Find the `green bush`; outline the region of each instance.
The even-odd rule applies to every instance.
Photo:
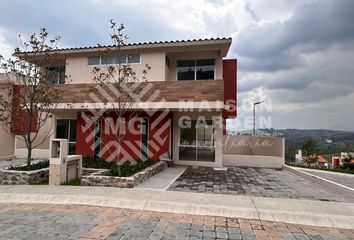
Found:
[[[80,186],[81,181],[80,177],[79,179],[74,179],[66,182],[62,185],[76,186]]]
[[[49,160],[44,160],[46,161],[41,161],[37,163],[33,164],[32,164],[29,166],[12,166],[12,164],[9,168],[9,170],[26,171],[30,171],[37,170],[50,167],[49,166]]]
[[[106,169],[110,169],[109,175],[112,176],[120,176],[125,177],[130,176],[154,164],[156,162],[149,160],[144,161],[139,159],[134,161],[127,161],[120,165],[117,165],[116,162],[108,162],[104,160],[100,159],[98,159],[94,160],[93,158],[89,157],[84,157],[83,160],[83,167],[88,168]]]
[[[88,168],[105,169],[111,169],[112,162],[108,162],[104,160],[100,159],[95,159],[87,156],[83,158],[83,160],[82,164],[84,168]]]

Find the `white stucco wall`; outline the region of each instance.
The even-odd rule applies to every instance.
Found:
[[[67,57],[66,62],[66,74],[70,83],[92,83],[94,75],[93,75],[92,71],[94,67],[98,67],[102,69],[102,70],[106,69],[108,65],[100,65],[94,66],[88,65],[88,56],[98,56],[101,54],[97,53],[98,54],[84,55],[71,55]],[[131,68],[136,72],[138,78],[141,78],[143,69],[146,69],[146,63],[152,68],[148,72],[146,76],[149,81],[165,81],[165,52],[158,52],[146,51],[140,53],[141,58],[140,63],[134,64],[130,64]],[[115,64],[111,66],[116,66]]]

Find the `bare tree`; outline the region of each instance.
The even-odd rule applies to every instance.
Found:
[[[118,131],[115,135],[116,143],[115,160],[119,166],[120,163],[121,145],[126,134],[124,130],[125,126],[129,129],[135,121],[140,112],[133,110],[134,104],[141,101],[139,94],[142,90],[139,83],[148,81],[146,75],[150,69],[150,65],[145,65],[138,77],[136,72],[129,63],[129,57],[134,55],[127,55],[123,49],[126,45],[127,37],[124,33],[124,24],[117,24],[112,18],[110,21],[112,32],[110,36],[112,43],[112,45],[108,47],[103,47],[99,45],[100,50],[100,59],[102,67],[97,66],[93,68],[93,81],[100,86],[92,91],[96,92],[99,87],[104,87],[114,94],[112,95],[105,95],[104,103],[107,113],[114,113],[117,119],[116,126],[119,126]],[[135,56],[139,56],[139,52],[135,52]],[[128,122],[124,120],[128,118]]]
[[[28,41],[23,41],[20,35],[21,47],[16,48],[12,58],[6,60],[1,57],[1,69],[4,73],[5,77],[5,82],[2,87],[0,94],[0,123],[3,128],[11,132],[24,141],[28,151],[27,158],[27,166],[31,165],[32,155],[32,150],[45,142],[50,136],[53,131],[41,131],[45,134],[40,136],[40,130],[44,128],[50,119],[55,108],[60,101],[61,95],[60,91],[56,86],[60,83],[65,83],[66,79],[65,75],[65,71],[59,70],[58,66],[65,66],[65,58],[61,57],[53,51],[57,48],[57,44],[60,37],[49,39],[47,30],[43,27],[38,34],[34,33],[29,37]]]

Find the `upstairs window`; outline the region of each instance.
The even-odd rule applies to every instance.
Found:
[[[128,62],[129,64],[134,63],[140,63],[140,54],[131,54],[133,55],[128,55]]]
[[[47,67],[46,69],[46,73],[48,81],[53,84],[65,84],[65,66],[61,66],[57,67]]]
[[[120,64],[139,64],[140,62],[140,54],[130,54],[130,55],[110,56],[105,56],[99,57],[101,56],[96,56],[88,57],[88,64],[89,66],[100,65]]]
[[[215,79],[215,60],[213,59],[200,59],[196,60],[181,60],[177,61],[177,80],[202,80]]]
[[[96,56],[92,57],[88,57],[88,65],[99,65],[100,63],[100,57]]]

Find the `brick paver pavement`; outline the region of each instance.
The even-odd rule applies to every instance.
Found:
[[[224,194],[277,198],[303,199],[342,202],[354,202],[354,199],[345,197],[333,191],[285,170],[280,170],[261,168],[252,168],[230,167],[226,171],[214,170],[212,168],[200,167],[196,169],[189,168],[170,186],[169,191],[177,191]]]
[[[340,239],[345,240],[354,239],[354,230],[308,226],[255,220],[237,219],[220,217],[165,213],[101,207],[74,205],[25,204],[0,204],[0,239],[32,239],[36,240],[63,239],[137,239],[169,239],[269,239],[287,239],[292,240],[307,239]]]

